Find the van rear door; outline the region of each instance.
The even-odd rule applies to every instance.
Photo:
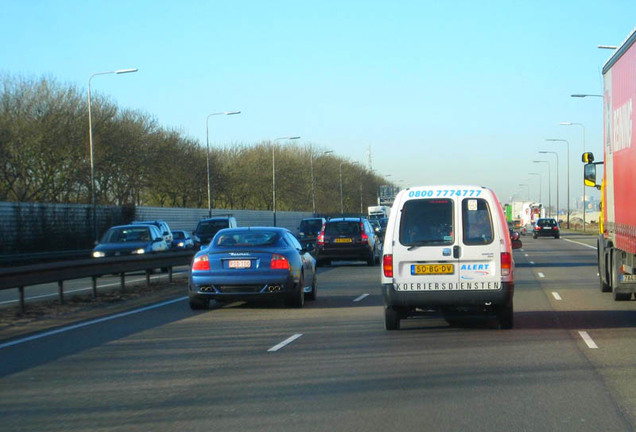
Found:
[[[465,197],[460,200],[461,221],[457,234],[461,243],[460,262],[458,270],[460,289],[471,290],[495,290],[501,288],[501,258],[502,242],[500,230],[500,223],[497,218],[499,214],[496,208],[492,208],[493,205],[498,205],[496,201],[487,200],[488,194],[477,197]]]
[[[455,289],[459,280],[459,274],[457,250],[457,223],[459,210],[454,199],[440,196],[436,190],[409,190],[409,199],[404,200],[400,210],[398,223],[394,224],[393,243],[393,273],[396,291],[434,291]]]

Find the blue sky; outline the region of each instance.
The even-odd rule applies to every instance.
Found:
[[[3,24],[0,28],[0,72],[32,78],[45,76],[86,89],[91,73],[135,67],[140,71],[134,74],[98,76],[91,81],[91,89],[123,106],[153,115],[163,127],[177,129],[205,144],[205,116],[216,111],[241,110],[240,116],[210,118],[210,140],[213,145],[251,144],[288,135],[301,135],[300,144],[310,144],[366,164],[370,147],[373,170],[403,184],[467,183],[491,186],[504,202],[514,194],[524,200],[529,192],[518,184],[531,184],[530,199],[539,200],[538,177],[527,173],[542,173],[543,201],[547,201],[548,165],[532,163],[537,159],[551,160],[553,201],[555,205],[555,157],[536,154],[538,150],[559,151],[562,207],[566,201],[566,143],[545,142],[546,137],[569,140],[571,197],[581,196],[582,127],[558,125],[566,121],[584,124],[587,149],[601,154],[602,110],[601,98],[570,98],[570,93],[602,93],[601,67],[613,52],[596,48],[598,44],[619,45],[636,26],[636,4],[633,0],[577,1],[453,1],[189,1],[45,1],[1,0]]]

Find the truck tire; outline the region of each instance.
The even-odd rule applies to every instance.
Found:
[[[601,292],[611,292],[612,290],[611,286],[608,282],[610,279],[608,275],[607,268],[608,268],[607,264],[607,260],[604,252],[602,252],[597,242],[597,246],[598,272],[599,276],[600,288]]]
[[[611,270],[611,283],[614,301],[626,301],[631,299],[632,292],[626,293],[621,293],[617,292],[617,288],[619,285],[619,271],[622,261],[621,252],[616,249],[613,249],[612,257]]]

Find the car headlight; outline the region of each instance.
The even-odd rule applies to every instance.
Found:
[[[98,258],[105,257],[105,253],[101,251],[94,251],[93,250],[92,255],[94,258]]]
[[[140,249],[134,250],[133,249],[132,254],[144,254],[146,252],[145,249],[141,248]]]
[[[184,245],[185,247],[184,242],[181,242],[177,243],[178,248],[179,247],[184,247]]]

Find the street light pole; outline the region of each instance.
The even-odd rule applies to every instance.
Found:
[[[586,149],[585,140],[585,128],[584,124],[580,123],[568,122],[561,122],[560,125],[565,125],[569,126],[572,125],[576,125],[581,126],[582,130],[583,153],[585,153]],[[585,184],[583,181],[583,190],[582,194],[583,202],[583,231],[586,232],[586,201]]]
[[[343,191],[342,172],[342,165],[346,162],[341,162],[339,166],[339,175],[340,191],[341,211],[341,216],[344,216],[344,210]]]
[[[551,181],[551,165],[549,161],[541,160],[534,160],[533,163],[547,163],[548,165],[548,185],[550,185]],[[551,189],[550,187],[548,188],[549,196],[548,217],[552,217],[551,202]],[[558,215],[558,211],[557,209],[557,213]]]
[[[539,153],[544,154],[554,154],[556,157],[556,216],[558,222],[559,210],[559,161],[558,154],[557,152],[549,151],[539,151]],[[549,185],[550,183],[550,170],[549,172]]]
[[[272,164],[273,192],[272,196],[273,212],[273,225],[275,228],[276,224],[277,201],[276,198],[276,175],[275,160],[275,156],[276,142],[280,140],[293,140],[300,139],[300,136],[291,136],[289,137],[282,137],[274,139],[272,145]]]
[[[567,145],[567,226],[570,230],[570,172],[569,168],[570,164],[569,143],[567,140],[561,139],[546,139],[546,141],[559,142],[565,142]]]
[[[120,74],[137,72],[138,68],[131,68],[127,69],[123,69],[112,71],[100,72],[94,73],[89,77],[88,84],[87,98],[88,102],[89,139],[90,176],[91,184],[92,216],[93,234],[93,238],[96,243],[98,240],[96,210],[97,205],[96,188],[94,170],[94,154],[93,133],[92,122],[91,99],[91,82],[92,78],[98,75],[115,74]]]
[[[525,186],[527,189],[527,200],[530,201],[530,191],[529,184],[519,184],[519,186]]]
[[[209,129],[209,117],[217,115],[236,115],[241,113],[241,111],[227,111],[225,112],[218,112],[209,114],[206,118],[206,148],[207,170],[207,188],[208,210],[208,217],[212,216],[211,208],[212,210],[211,184],[210,161]]]
[[[527,174],[532,175],[539,176],[539,187],[540,185],[539,192],[539,201],[542,205],[543,204],[542,199],[542,178],[540,173],[529,173]]]

